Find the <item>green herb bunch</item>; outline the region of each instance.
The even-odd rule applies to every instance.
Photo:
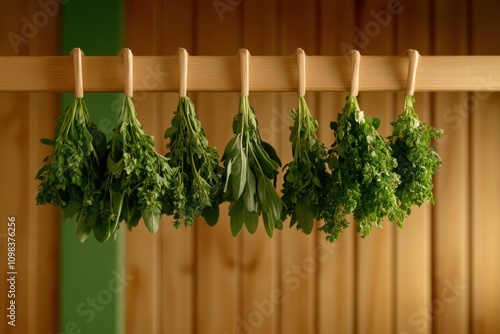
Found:
[[[154,140],[142,130],[142,126],[137,119],[134,105],[130,97],[126,96],[122,109],[118,117],[117,125],[110,146],[110,151],[107,161],[106,179],[103,184],[103,198],[100,209],[101,217],[98,225],[94,226],[94,234],[97,240],[103,242],[116,232],[121,221],[125,221],[128,229],[130,230],[137,225],[141,217],[149,231],[155,233],[158,229],[164,203],[168,200],[175,200],[175,185],[180,183],[178,170],[171,167],[167,158],[157,153],[154,149]]]
[[[174,227],[180,226],[180,219],[184,218],[185,225],[192,225],[196,218],[203,216],[210,227],[217,223],[219,215],[219,205],[222,195],[222,186],[221,175],[222,169],[219,165],[218,153],[216,149],[208,146],[208,141],[195,112],[195,106],[187,96],[180,97],[177,109],[171,122],[172,126],[165,131],[164,137],[171,139],[167,147],[170,151],[165,156],[170,159],[172,166],[179,168],[182,180],[179,190],[184,199],[183,204],[176,207],[172,205],[168,208],[166,214],[175,216]]]
[[[84,99],[75,97],[71,105],[67,107],[63,113],[56,118],[57,122],[54,140],[42,139],[42,143],[53,146],[53,153],[44,159],[44,164],[37,174],[36,179],[40,180],[39,191],[36,198],[37,205],[50,204],[61,207],[63,211],[64,218],[70,218],[77,214],[77,230],[81,225],[89,226],[90,231],[97,220],[100,190],[99,188],[107,153],[107,145],[105,137],[91,121]],[[82,242],[87,237],[79,238]]]
[[[391,123],[393,127],[393,134],[388,138],[393,152],[393,157],[397,159],[398,165],[394,170],[400,176],[401,182],[396,190],[396,195],[398,199],[401,210],[407,215],[411,214],[411,208],[414,204],[419,206],[427,200],[434,205],[433,190],[433,183],[432,176],[436,173],[437,167],[443,163],[438,154],[434,151],[434,147],[430,146],[432,140],[441,137],[443,133],[442,130],[437,129],[420,121],[418,116],[413,106],[414,100],[414,96],[408,94],[405,98],[404,109],[403,113],[399,115],[397,121]]]
[[[328,176],[325,159],[327,155],[326,148],[318,138],[316,134],[318,123],[311,114],[304,98],[305,97],[299,96],[299,102],[297,110],[292,110],[291,116],[294,120],[294,124],[291,128],[290,141],[292,145],[293,160],[283,167],[286,171],[284,175],[283,192],[282,200],[286,208],[282,213],[282,220],[286,219],[287,215],[291,217],[290,226],[297,224],[297,229],[302,230],[305,234],[310,234],[313,228],[314,219],[321,219],[321,209],[323,205],[323,200],[324,186],[327,182]]]
[[[392,156],[392,150],[377,132],[381,122],[376,118],[365,118],[363,113],[360,109],[355,96],[348,96],[342,113],[339,113],[337,122],[331,122],[331,127],[335,134],[335,140],[329,152],[328,163],[332,171],[328,186],[329,190],[326,197],[322,216],[326,222],[321,228],[327,235],[327,240],[332,241],[338,238],[340,232],[350,224],[344,216],[353,213],[358,225],[357,230],[366,238],[375,223],[379,228],[383,219],[387,216],[392,221],[399,221],[403,218],[398,206],[395,191],[400,182],[399,177],[394,171],[397,166],[397,161]]]
[[[231,230],[234,237],[240,232],[244,224],[250,233],[254,233],[257,229],[259,217],[262,213],[265,229],[268,235],[272,237],[275,228],[282,229],[281,215],[283,204],[275,188],[277,175],[281,162],[272,146],[262,140],[258,131],[258,126],[254,111],[250,106],[247,96],[241,96],[240,101],[239,113],[233,119],[233,132],[236,136],[232,138],[226,147],[222,159],[225,167],[223,177],[224,183],[224,199],[230,202],[229,210]],[[274,184],[270,180],[274,180]]]

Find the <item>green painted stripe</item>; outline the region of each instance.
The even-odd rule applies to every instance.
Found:
[[[60,332],[67,334],[87,333],[98,334],[114,334],[123,333],[123,291],[127,281],[123,274],[123,241],[121,235],[116,241],[110,240],[103,244],[98,243],[92,236],[81,245],[74,234],[75,221],[62,221],[61,228],[61,239]],[[71,0],[59,2],[67,4],[61,5],[62,20],[61,25],[61,35],[62,55],[68,55],[74,47],[80,47],[86,55],[117,55],[123,44],[124,3],[120,0]],[[85,96],[92,119],[110,138],[123,94],[90,93]],[[61,108],[65,108],[73,98],[73,94],[63,94],[61,101]],[[83,84],[85,90],[85,77]]]

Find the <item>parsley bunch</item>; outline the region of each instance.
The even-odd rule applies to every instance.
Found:
[[[399,115],[397,121],[391,123],[393,127],[393,134],[388,138],[393,152],[393,157],[397,159],[398,164],[394,171],[401,177],[401,182],[396,190],[396,195],[398,199],[401,210],[408,216],[411,212],[411,208],[414,204],[419,206],[427,200],[433,204],[433,184],[432,177],[436,172],[437,167],[442,164],[441,160],[438,154],[434,151],[434,147],[430,146],[431,140],[441,137],[443,132],[420,121],[416,112],[413,106],[414,100],[414,96],[406,96],[405,100],[403,113]]]
[[[80,236],[80,241],[84,241],[98,219],[98,209],[100,198],[100,183],[107,153],[107,146],[105,135],[97,129],[91,121],[84,99],[75,97],[73,101],[57,119],[57,123],[54,140],[42,139],[42,143],[53,146],[53,153],[44,159],[44,164],[37,174],[36,179],[40,180],[39,191],[36,198],[37,205],[50,204],[62,207],[64,218],[70,218],[77,214],[76,234]],[[80,229],[84,229],[88,233],[80,234]]]
[[[276,180],[281,162],[272,146],[261,140],[254,111],[250,106],[247,96],[241,96],[240,101],[239,113],[233,119],[233,131],[235,135],[226,146],[222,159],[225,168],[224,173],[224,199],[230,202],[229,210],[231,230],[234,237],[238,235],[244,223],[250,233],[254,233],[258,225],[258,218],[262,214],[265,228],[268,235],[272,237],[275,228],[282,229],[281,213],[283,204],[271,180],[276,184]]]
[[[291,216],[290,226],[297,224],[297,228],[309,235],[312,231],[314,219],[320,219],[324,188],[323,186],[328,178],[325,160],[327,154],[325,146],[321,143],[316,135],[316,131],[318,127],[318,123],[311,114],[304,98],[299,95],[299,102],[297,110],[292,110],[291,116],[294,120],[294,124],[291,128],[290,141],[292,145],[293,160],[284,166],[286,170],[284,175],[283,192],[282,199],[286,208],[282,213],[282,220],[285,220],[287,215]]]
[[[392,156],[392,150],[377,132],[380,122],[378,118],[365,118],[363,113],[360,109],[355,96],[348,96],[342,113],[339,113],[337,122],[331,122],[331,127],[335,134],[335,140],[329,152],[328,163],[332,171],[322,215],[326,223],[320,229],[327,234],[327,239],[332,242],[349,223],[344,216],[353,213],[358,225],[357,229],[365,238],[369,233],[374,223],[380,227],[383,218],[387,216],[393,221],[403,219],[394,191],[400,182],[399,177],[394,171],[397,166],[397,161]]]
[[[175,220],[174,226],[178,227],[180,223],[179,219],[184,218],[185,225],[192,225],[196,218],[203,216],[210,227],[217,223],[219,215],[219,199],[222,193],[221,184],[221,168],[219,164],[218,153],[215,148],[208,146],[208,141],[199,121],[196,116],[194,105],[188,97],[180,97],[177,109],[171,122],[172,126],[165,131],[164,137],[171,139],[167,147],[170,151],[165,156],[170,159],[172,166],[178,167],[181,175],[182,181],[178,190],[184,199],[181,205],[176,206],[172,205],[166,210],[168,215],[173,215]]]
[[[155,233],[158,229],[164,203],[166,199],[172,200],[176,193],[173,188],[175,184],[179,184],[179,174],[176,169],[171,167],[167,158],[157,153],[154,149],[154,140],[142,130],[142,126],[137,119],[134,105],[130,97],[126,96],[122,109],[118,117],[117,125],[110,146],[110,151],[107,161],[106,179],[102,186],[103,197],[100,207],[101,220],[94,227],[94,234],[97,240],[103,242],[116,232],[120,222],[124,220],[129,230],[137,225],[141,217],[149,231]]]

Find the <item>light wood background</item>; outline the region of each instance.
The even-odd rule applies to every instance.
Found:
[[[192,228],[175,230],[166,218],[157,235],[151,235],[143,226],[126,235],[126,272],[136,277],[126,288],[125,316],[127,333],[277,333],[442,334],[454,333],[500,334],[500,205],[500,148],[500,93],[467,92],[459,93],[418,93],[415,107],[424,120],[446,131],[437,148],[444,162],[435,180],[435,205],[416,208],[402,231],[387,221],[382,229],[374,229],[368,239],[361,239],[352,226],[333,244],[326,243],[321,233],[306,236],[288,227],[269,240],[261,225],[255,236],[244,232],[232,239],[225,204],[217,227],[210,228],[201,220]],[[425,55],[500,54],[498,0],[391,1],[386,0],[306,1],[262,0],[188,0],[182,1],[126,0],[126,45],[137,55],[173,55],[180,45],[195,55],[235,55],[242,46],[255,55],[290,55],[300,46],[308,55],[342,55],[342,46],[353,45],[366,55],[400,55],[410,47]],[[52,94],[0,94],[1,196],[1,218],[6,220],[10,212],[19,212],[19,257],[29,274],[17,283],[27,306],[18,315],[29,320],[19,330],[23,333],[44,333],[57,330],[57,226],[56,211],[49,207],[37,208],[34,204],[37,183],[32,180],[45,154],[37,139],[53,135],[53,112],[58,108]],[[262,136],[276,147],[284,163],[291,159],[289,139],[290,109],[296,107],[296,94],[254,93],[249,98],[256,111]],[[232,117],[238,110],[238,93],[199,93],[191,94],[210,143],[221,150],[230,138]],[[135,98],[138,115],[147,132],[155,136],[158,150],[165,152],[164,134],[178,101],[175,93],[136,93]],[[382,134],[389,135],[390,123],[403,108],[403,93],[360,92],[360,104],[367,115],[383,118]],[[314,93],[306,96],[310,109],[320,122],[320,138],[329,146],[333,140],[329,125],[343,105],[345,93]],[[0,3],[0,31],[4,34],[19,27],[19,18],[36,10],[36,0],[32,0],[15,5]],[[48,25],[19,54],[57,54],[56,26]],[[14,54],[9,42],[6,38],[0,40],[1,54]],[[5,281],[2,270],[0,307],[5,308]],[[480,85],[500,78],[477,78]],[[6,254],[2,239],[0,254]],[[7,323],[0,321],[2,333]],[[382,14],[392,8],[393,14]]]
[[[0,243],[0,333],[45,333],[56,332],[58,324],[59,258],[59,237],[58,212],[53,206],[35,206],[38,183],[34,179],[43,159],[50,153],[49,147],[40,144],[40,138],[53,138],[55,121],[59,108],[59,100],[57,94],[37,93],[0,93]],[[40,10],[36,0],[27,1],[0,1],[0,54],[12,56],[41,55],[53,55],[59,53],[59,32],[58,17],[51,18],[36,31],[26,31],[28,38],[14,48],[8,37],[10,33],[23,38],[23,17],[29,21]],[[6,240],[8,216],[16,216],[16,268],[18,273],[16,281],[16,327],[8,326],[6,314],[7,302],[7,247]]]

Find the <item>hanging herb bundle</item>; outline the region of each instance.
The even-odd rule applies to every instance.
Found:
[[[44,159],[44,164],[37,174],[36,179],[40,180],[39,191],[36,198],[37,205],[50,204],[61,207],[63,211],[64,218],[70,218],[77,214],[77,235],[82,226],[86,226],[87,233],[79,236],[82,242],[98,220],[98,210],[100,199],[100,184],[107,153],[107,145],[105,136],[91,121],[84,99],[75,97],[71,105],[67,107],[63,113],[57,117],[57,122],[54,140],[42,139],[42,143],[53,146],[53,153]]]
[[[283,192],[282,199],[286,209],[282,213],[282,220],[285,220],[287,215],[291,216],[290,226],[297,224],[297,229],[302,230],[305,234],[310,234],[313,228],[313,223],[315,219],[320,219],[323,198],[324,186],[328,178],[325,160],[327,154],[325,146],[321,142],[316,135],[318,124],[310,112],[304,97],[299,96],[299,102],[297,110],[292,110],[291,116],[294,120],[294,124],[291,128],[290,141],[292,145],[293,160],[284,167],[286,171],[284,175]]]
[[[408,216],[411,212],[411,208],[414,204],[419,206],[427,200],[434,205],[433,192],[433,183],[432,176],[436,173],[437,167],[443,163],[438,154],[434,151],[434,147],[430,146],[431,141],[442,136],[443,131],[421,122],[413,106],[414,100],[414,95],[407,95],[405,98],[404,109],[403,113],[399,115],[397,121],[391,123],[393,127],[393,132],[389,139],[390,144],[393,153],[393,157],[397,159],[397,166],[394,170],[400,176],[401,182],[396,190],[396,195],[398,199],[401,210]]]
[[[230,202],[229,211],[231,229],[233,236],[237,235],[245,224],[249,233],[254,233],[257,229],[259,217],[262,213],[265,229],[268,235],[272,237],[275,228],[282,229],[281,213],[283,204],[275,188],[278,172],[281,162],[272,146],[261,139],[257,126],[257,121],[253,108],[249,106],[248,96],[241,96],[239,111],[233,121],[233,131],[235,135],[226,146],[222,159],[225,168],[224,173],[224,199]],[[274,180],[274,184],[270,180]]]
[[[155,233],[159,226],[160,219],[165,202],[172,202],[176,200],[179,193],[178,187],[180,183],[179,174],[176,169],[171,167],[167,158],[157,153],[154,149],[154,140],[142,130],[142,126],[137,119],[134,105],[130,97],[126,95],[122,109],[118,117],[117,125],[110,146],[110,151],[107,161],[107,177],[103,185],[103,200],[100,207],[101,219],[94,229],[94,234],[97,240],[103,242],[116,232],[120,222],[124,220],[129,230],[137,225],[141,217],[149,231]]]
[[[363,113],[360,109],[356,97],[351,95],[347,99],[342,113],[339,113],[337,122],[331,122],[331,127],[335,134],[335,140],[329,152],[328,163],[332,171],[322,215],[326,223],[320,229],[327,234],[327,240],[332,241],[338,238],[340,232],[350,224],[344,216],[353,213],[358,225],[357,230],[361,233],[362,237],[366,237],[372,229],[373,224],[380,225],[384,217],[388,216],[391,221],[399,221],[403,219],[402,214],[398,207],[394,189],[400,184],[399,176],[393,171],[397,166],[397,160],[393,158],[391,149],[377,132],[380,122],[378,118],[365,118]]]
[[[180,219],[184,219],[185,225],[192,225],[196,218],[202,216],[211,227],[217,223],[219,215],[219,204],[222,193],[220,176],[222,169],[219,165],[218,153],[215,148],[208,146],[208,141],[199,121],[196,116],[194,105],[187,96],[180,97],[177,109],[171,122],[172,126],[165,131],[164,137],[171,139],[167,147],[170,151],[165,156],[170,159],[172,166],[178,167],[182,178],[182,182],[179,190],[184,199],[182,205],[175,206],[171,205],[166,209],[168,215],[173,215],[175,220],[174,227],[180,226]]]

